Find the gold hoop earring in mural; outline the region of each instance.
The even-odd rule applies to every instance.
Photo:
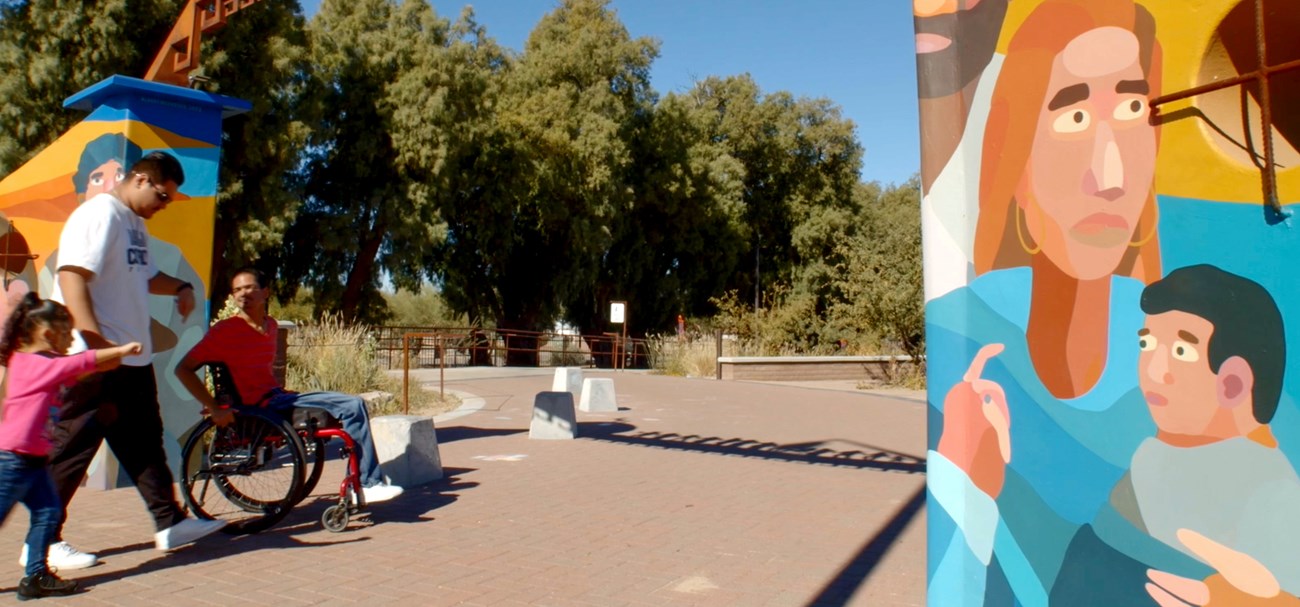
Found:
[[[1015,227],[1019,243],[1023,250],[1029,255],[1035,255],[1041,251],[1041,244],[1036,242],[1034,247],[1030,247],[1026,242],[1025,237],[1022,231],[1021,224],[1024,223],[1025,225],[1024,231],[1028,231],[1027,220],[1024,220],[1020,203],[1013,203],[1015,207],[1016,211]]]
[[[1158,205],[1157,207],[1153,201],[1152,206],[1154,215],[1150,228],[1145,235],[1140,240],[1136,241],[1131,240],[1128,244],[1129,247],[1137,248],[1146,244],[1155,236],[1158,226],[1159,214]]]

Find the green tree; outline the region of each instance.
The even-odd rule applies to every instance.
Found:
[[[904,352],[918,358],[924,354],[924,296],[923,292],[919,176],[915,176],[904,184],[891,186],[864,204],[861,222],[863,229],[842,244],[840,252],[844,259],[836,284],[843,297],[835,312],[843,321],[875,334]],[[864,184],[860,190],[864,197],[873,197]]]
[[[611,218],[611,244],[601,259],[599,274],[581,300],[569,302],[567,319],[588,335],[607,330],[606,311],[609,300],[629,301],[628,331],[636,336],[674,326],[676,315],[699,316],[715,312],[711,299],[721,294],[743,260],[746,247],[743,222],[742,183],[743,168],[722,146],[708,138],[709,113],[682,96],[670,94],[659,102],[645,127],[638,128],[632,143],[633,160],[627,181],[634,195],[629,208]]]
[[[204,86],[207,90],[251,101],[251,111],[225,120],[214,238],[212,309],[219,309],[229,290],[226,278],[232,269],[253,263],[281,248],[284,234],[295,215],[302,196],[297,171],[317,108],[307,102],[310,52],[303,18],[297,1],[284,2],[262,2],[236,13],[216,35],[205,37],[202,64],[196,74],[208,79]]]
[[[61,0],[32,0],[0,3],[0,99],[5,100],[0,106],[0,175],[6,175],[26,162],[85,116],[81,112],[62,109],[62,101],[69,96],[109,76],[119,74],[142,77],[178,15],[183,0],[86,0],[78,3]]]
[[[305,200],[293,225],[281,263],[287,278],[310,285],[318,298],[317,308],[340,311],[345,318],[371,321],[383,319],[386,305],[378,290],[385,270],[399,286],[410,288],[419,284],[419,264],[428,260],[442,233],[433,186],[446,153],[446,136],[438,130],[454,119],[457,100],[438,113],[431,106],[452,96],[459,66],[446,57],[447,46],[457,41],[447,20],[437,16],[425,0],[407,0],[399,5],[388,0],[326,0],[309,26],[321,120],[311,136],[304,166]]]
[[[448,301],[474,318],[493,317],[499,330],[545,330],[561,315],[565,305],[596,279],[600,258],[610,245],[610,219],[629,208],[632,197],[625,180],[631,161],[629,142],[641,116],[649,112],[654,98],[647,78],[658,44],[648,39],[632,39],[605,0],[565,0],[535,26],[513,68],[506,71],[494,124],[481,134],[492,147],[473,156],[494,183],[470,182],[459,193],[484,205],[471,208],[475,216],[447,217],[455,247],[471,246],[466,255],[452,255],[444,276]],[[510,363],[536,364],[536,355],[522,350],[511,353]],[[489,197],[469,190],[478,185],[494,194]],[[526,351],[529,337],[516,342]]]
[[[855,136],[853,123],[843,118],[838,107],[826,99],[796,98],[784,90],[764,95],[749,75],[706,78],[687,94],[694,105],[709,111],[712,120],[706,132],[708,139],[717,142],[739,167],[743,224],[741,234],[748,250],[723,290],[747,294],[756,305],[777,305],[786,300],[811,314],[794,315],[803,333],[781,339],[795,347],[816,346],[821,340],[820,328],[832,303],[837,299],[833,278],[839,257],[838,243],[855,235],[859,205],[854,195],[862,160],[862,149]]]

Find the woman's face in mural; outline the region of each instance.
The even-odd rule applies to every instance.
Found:
[[[1076,38],[1055,58],[1039,118],[1028,165],[1016,197],[1023,208],[1027,228],[1050,260],[1068,274],[1080,279],[1099,279],[1114,272],[1134,235],[1149,195],[1155,164],[1156,134],[1148,119],[1148,84],[1139,60],[1139,42],[1133,33],[1117,27],[1096,28]]]
[[[85,196],[88,199],[99,194],[112,191],[125,178],[125,169],[118,160],[109,160],[98,167],[91,172],[87,181]]]

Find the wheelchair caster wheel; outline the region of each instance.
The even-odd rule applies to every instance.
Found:
[[[322,516],[321,521],[324,527],[329,531],[337,533],[345,530],[349,521],[349,514],[348,509],[345,505],[337,504],[326,509]]]

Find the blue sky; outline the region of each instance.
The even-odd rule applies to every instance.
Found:
[[[865,150],[862,179],[899,184],[919,170],[919,144],[911,2],[904,0],[614,0],[610,5],[633,37],[653,37],[661,41],[660,56],[653,65],[651,84],[660,93],[687,91],[698,78],[750,73],[765,94],[783,89],[797,96],[830,98],[855,124]],[[555,7],[558,0],[478,0],[472,3],[478,20],[499,43],[518,50],[541,17]],[[467,3],[463,0],[431,0],[437,13],[454,20]],[[321,0],[300,0],[307,16],[317,11]]]

